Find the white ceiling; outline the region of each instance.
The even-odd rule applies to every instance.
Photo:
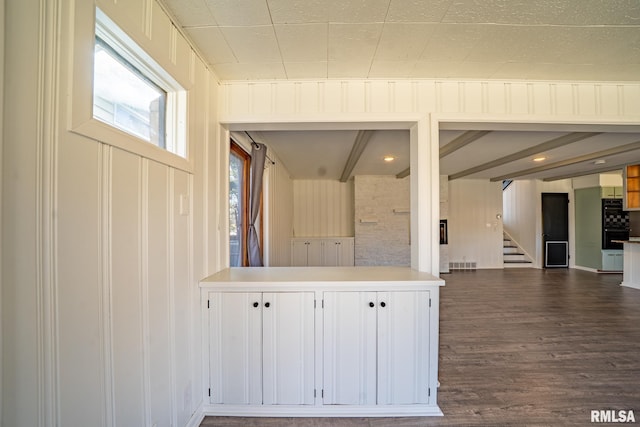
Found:
[[[434,78],[638,81],[640,72],[640,0],[296,0],[162,0],[221,80],[360,78]]]
[[[206,0],[162,0],[220,80],[372,78],[430,78],[601,81],[640,81],[640,0]],[[544,150],[545,164],[584,158],[589,154],[640,140],[640,125],[601,129],[515,126],[509,129],[487,123],[482,129],[493,131],[441,158],[441,173],[453,176],[493,179],[535,167],[530,153],[518,160],[516,153],[573,132],[606,131],[559,148]],[[297,131],[270,131],[251,132],[255,139],[270,146],[296,179],[339,179],[359,130]],[[375,130],[353,174],[396,174],[409,167],[409,133],[405,130]],[[595,165],[593,159],[517,177],[546,179],[608,170],[626,163],[640,162],[639,150],[603,156],[604,165]],[[440,134],[441,148],[468,131],[478,130],[477,124],[449,124]],[[511,155],[507,164],[468,174],[463,172]],[[394,154],[398,159],[389,165],[380,159],[387,154]]]

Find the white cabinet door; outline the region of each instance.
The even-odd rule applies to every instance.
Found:
[[[324,404],[331,404],[374,405],[376,400],[376,294],[372,292],[329,292],[324,294],[324,381]]]
[[[323,266],[354,266],[354,242],[353,238],[336,238],[334,239],[327,239],[323,240]]]
[[[309,239],[307,249],[307,266],[322,266],[323,264],[322,241],[319,239]]]
[[[209,293],[210,365],[210,380],[211,390],[210,403],[245,404],[262,404],[262,314],[261,305],[263,296],[259,293]]]
[[[293,405],[314,404],[314,292],[280,292],[282,293],[263,293],[263,404],[288,404]]]
[[[211,403],[251,405],[272,404],[314,404],[314,292],[268,293],[223,292],[209,294],[210,366]]]
[[[322,241],[319,239],[292,239],[291,244],[292,255],[291,256],[292,261],[291,266],[321,266],[323,262],[323,250]]]
[[[420,404],[429,404],[429,392],[428,388],[429,368],[429,292],[425,291],[415,292],[378,292],[378,343],[377,347],[378,363],[378,394],[377,403],[385,405]]]
[[[293,239],[291,245],[291,255],[292,261],[291,266],[307,266],[307,252],[308,242],[305,240],[301,240]]]
[[[354,257],[354,238],[345,238],[340,240],[338,258],[338,266],[355,266]]]
[[[425,291],[413,292],[329,292],[324,294],[324,404],[396,405],[413,404],[425,404],[429,402],[429,293]]]

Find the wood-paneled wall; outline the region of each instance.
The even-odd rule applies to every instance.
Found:
[[[293,217],[294,213],[293,190],[293,181],[283,164],[271,150],[269,156],[276,164],[269,164],[265,172],[265,223],[265,231],[266,248],[264,261],[266,266],[289,266],[291,261],[291,245],[290,240],[293,234]]]
[[[354,187],[353,180],[344,183],[328,180],[293,180],[293,237],[354,237]]]
[[[98,1],[99,6],[189,92],[186,125],[189,142],[190,169],[177,168],[142,155],[72,132],[70,106],[82,90],[78,80],[92,77],[73,75],[71,65],[79,47],[93,46],[93,35],[73,27],[78,22],[94,22],[95,4],[93,0],[23,0],[7,8],[7,57],[5,102],[13,105],[4,128],[2,256],[2,426],[183,426],[199,422],[199,410],[205,393],[203,387],[200,300],[198,280],[220,268],[219,229],[224,218],[219,201],[222,161],[217,120],[217,80],[184,39],[158,2],[152,0]]]
[[[477,262],[477,268],[502,268],[503,264],[502,253],[502,234],[503,226],[502,221],[495,216],[502,213],[502,187],[500,182],[491,182],[487,180],[471,179],[457,179],[449,182],[449,209],[448,226],[449,238],[448,242],[449,258],[451,262]]]

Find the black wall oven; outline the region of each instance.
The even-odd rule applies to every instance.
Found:
[[[616,240],[629,240],[629,213],[623,210],[623,203],[622,199],[602,199],[602,249],[623,249],[623,243],[613,242]]]

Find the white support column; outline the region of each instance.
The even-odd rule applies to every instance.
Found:
[[[438,127],[429,114],[421,119],[410,129],[411,171],[411,267],[420,271],[428,272],[439,277],[439,243],[434,236],[438,236],[439,216],[439,186],[435,184],[439,182],[439,156]]]

